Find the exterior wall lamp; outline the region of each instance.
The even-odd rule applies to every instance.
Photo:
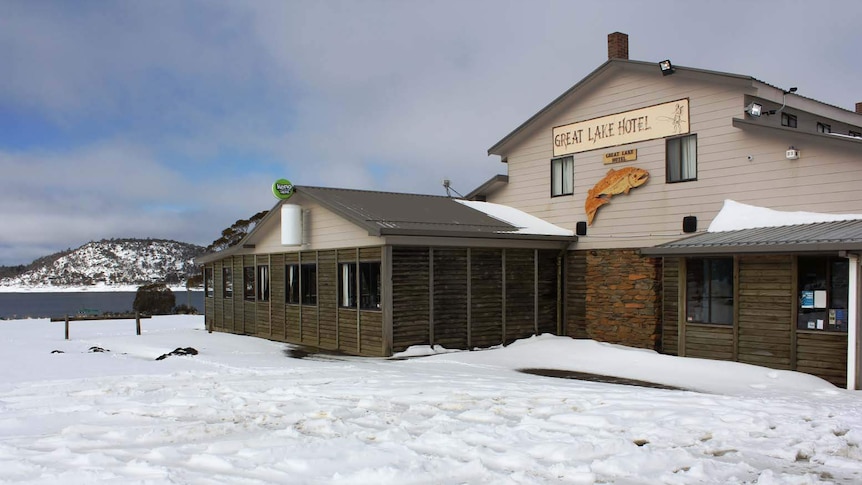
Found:
[[[763,105],[753,102],[746,107],[745,112],[749,114],[752,117],[760,117],[763,113]]]
[[[675,71],[673,66],[670,60],[664,60],[658,63],[663,76],[666,76],[674,73]]]

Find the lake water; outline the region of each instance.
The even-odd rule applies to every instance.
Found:
[[[68,292],[46,293],[35,292],[33,293],[0,293],[0,319],[24,318],[55,317],[78,314],[84,310],[93,310],[100,314],[106,312],[131,312],[136,292]],[[204,291],[175,291],[176,305],[190,305],[202,313],[204,302]]]

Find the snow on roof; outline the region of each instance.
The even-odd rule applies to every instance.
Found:
[[[747,229],[827,222],[854,220],[862,220],[862,214],[830,214],[799,211],[793,212],[775,210],[741,203],[727,199],[718,215],[713,220],[706,232],[720,232]]]
[[[519,210],[508,206],[493,203],[456,199],[456,201],[462,204],[484,213],[489,216],[520,228],[516,233],[523,234],[561,236],[573,236],[574,234],[572,230],[565,229]]]

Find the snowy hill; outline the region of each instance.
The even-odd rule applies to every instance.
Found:
[[[26,271],[16,276],[0,279],[0,287],[27,288],[105,286],[109,287],[139,285],[152,282],[163,282],[175,285],[184,284],[187,278],[199,272],[192,260],[204,251],[203,247],[175,241],[152,239],[111,239],[88,243],[75,250],[66,251],[38,260]]]

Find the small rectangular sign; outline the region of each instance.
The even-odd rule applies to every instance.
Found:
[[[603,164],[609,164],[625,162],[637,160],[637,149],[630,149],[621,151],[605,153],[603,156]]]

